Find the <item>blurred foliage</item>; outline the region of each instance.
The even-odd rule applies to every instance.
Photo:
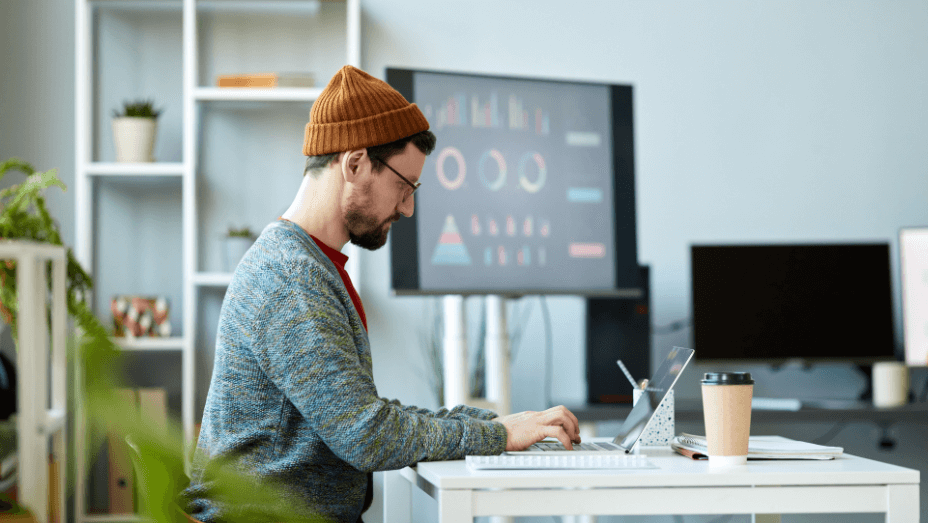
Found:
[[[12,158],[0,164],[0,179],[4,178],[8,171],[19,171],[26,175],[25,181],[0,191],[0,239],[33,241],[61,246],[62,242],[58,225],[52,218],[47,208],[43,192],[50,187],[65,188],[54,169],[44,172],[38,172],[29,164],[17,158]],[[10,260],[0,264],[0,315],[11,327],[14,338],[17,334],[17,312],[15,263]],[[77,261],[71,249],[67,249],[67,304],[69,312],[74,316],[77,307],[92,286],[92,280]],[[52,279],[48,276],[47,280],[50,290]]]
[[[124,101],[122,110],[114,109],[113,114],[114,118],[127,117],[133,117],[156,118],[161,114],[162,110],[154,108],[154,104],[153,100],[138,100],[134,101]]]
[[[190,483],[185,473],[185,447],[182,427],[175,419],[169,420],[167,427],[141,416],[134,402],[122,398],[115,391],[125,387],[121,372],[122,352],[109,336],[107,330],[84,301],[92,286],[91,278],[76,261],[70,248],[66,248],[68,263],[68,310],[77,328],[76,338],[69,343],[69,359],[79,358],[79,375],[74,377],[82,385],[87,428],[86,441],[91,441],[91,435],[112,434],[124,435],[130,444],[137,474],[139,515],[144,519],[160,523],[181,523],[189,521],[182,509],[179,494]],[[209,467],[212,498],[229,506],[230,518],[242,523],[308,521],[314,519],[305,503],[286,494],[287,486],[257,481],[253,474],[238,468],[233,463],[215,461]],[[38,173],[29,164],[17,159],[12,159],[0,164],[0,177],[13,168],[28,176],[23,183],[0,192],[0,236],[4,239],[23,239],[62,246],[58,225],[52,219],[45,205],[43,190],[54,186],[66,189],[54,170]],[[15,264],[1,264],[0,291],[5,320],[16,323]],[[100,447],[92,444],[79,452],[87,452],[85,463],[93,463],[90,449]]]
[[[230,226],[228,230],[227,237],[239,237],[253,239],[255,238],[255,236],[251,229],[247,226],[240,228],[235,228],[234,226]]]

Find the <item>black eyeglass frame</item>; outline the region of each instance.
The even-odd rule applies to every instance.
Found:
[[[412,188],[412,191],[404,196],[402,202],[406,202],[410,196],[412,196],[421,185],[421,182],[412,183],[412,182],[393,168],[384,160],[380,157],[372,156],[372,157],[385,166],[396,175]]]

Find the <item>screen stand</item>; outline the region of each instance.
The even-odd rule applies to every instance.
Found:
[[[463,296],[455,295],[448,295],[443,298],[443,381],[444,403],[449,408],[461,404],[465,404],[468,400],[466,319]]]
[[[468,380],[466,320],[466,316],[463,297],[458,295],[448,295],[443,298],[443,323],[444,327],[443,350],[443,377],[444,405],[449,408],[462,404],[492,410],[501,416],[509,414],[511,409],[509,343],[505,300],[500,296],[492,295],[486,297],[486,333],[485,337],[486,359],[486,399],[471,397]]]
[[[486,299],[486,332],[485,336],[486,360],[486,400],[494,405],[493,410],[502,416],[510,413],[511,404],[510,391],[511,387],[510,378],[510,356],[506,309],[506,300],[500,295],[487,295]]]

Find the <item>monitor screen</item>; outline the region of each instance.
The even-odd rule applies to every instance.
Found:
[[[542,80],[388,68],[387,81],[424,112],[437,139],[436,150],[426,159],[413,217],[395,222],[391,236],[392,286],[395,294],[558,294],[639,296],[634,189],[632,90],[630,86]]]
[[[848,360],[863,363],[892,358],[894,351],[889,245],[885,243],[861,243],[857,244],[752,245],[695,245],[691,247],[693,329],[693,347],[699,360],[760,360],[775,362],[794,359],[809,360]]]

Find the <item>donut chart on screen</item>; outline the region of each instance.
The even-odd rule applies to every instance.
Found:
[[[436,161],[436,174],[441,185],[448,190],[456,190],[462,186],[466,176],[466,163],[463,154],[457,148],[449,146],[444,148],[438,155]],[[445,171],[446,160],[450,157],[455,161],[457,166],[457,177],[453,179],[449,179]]]
[[[495,149],[492,149],[485,152],[481,157],[479,164],[478,172],[482,183],[491,191],[499,191],[506,184],[507,168],[505,159],[501,152]],[[495,163],[495,169],[496,175],[492,174],[494,168],[490,167]],[[495,176],[495,179],[490,179],[491,176]]]
[[[530,193],[536,193],[544,187],[547,177],[547,169],[545,161],[541,154],[537,152],[530,152],[523,155],[520,159],[518,166],[520,186],[526,191]],[[536,179],[531,182],[526,174],[527,167],[533,160],[538,170]]]

